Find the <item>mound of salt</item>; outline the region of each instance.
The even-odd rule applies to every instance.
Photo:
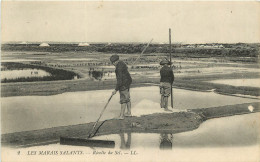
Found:
[[[38,46],[43,47],[48,47],[51,46],[47,43],[42,43]]]
[[[160,108],[160,104],[159,102],[155,102],[147,99],[143,99],[145,100],[142,100],[133,107],[132,108],[132,115],[134,116],[138,116],[151,114],[158,113],[167,113],[178,112],[180,111],[176,109],[172,109],[169,107],[170,110],[173,110],[171,111],[166,111],[162,108]]]
[[[250,106],[249,104],[248,109],[250,112],[253,112],[254,108],[251,104]]]
[[[89,44],[85,42],[86,43],[79,43],[78,46],[91,46]]]

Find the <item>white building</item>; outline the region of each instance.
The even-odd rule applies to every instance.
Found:
[[[29,43],[26,42],[24,41],[18,44],[25,44],[25,45]]]

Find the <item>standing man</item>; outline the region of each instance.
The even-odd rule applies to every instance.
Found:
[[[167,111],[171,111],[168,108],[168,98],[171,94],[171,87],[173,83],[174,79],[174,76],[173,71],[170,67],[171,63],[167,60],[164,60],[160,62],[160,66],[161,65],[163,66],[160,71],[160,77],[161,75],[160,83],[160,87],[161,101],[160,106],[161,104],[161,108],[164,108],[166,112]]]
[[[117,82],[115,90],[112,93],[112,95],[115,95],[118,90],[120,94],[121,113],[118,119],[124,119],[125,116],[131,116],[131,111],[130,92],[130,86],[132,82],[132,79],[129,72],[128,73],[128,68],[126,64],[122,61],[119,60],[119,56],[117,55],[112,55],[110,58],[111,63],[117,68],[115,70]],[[127,106],[127,112],[125,115],[125,110]]]

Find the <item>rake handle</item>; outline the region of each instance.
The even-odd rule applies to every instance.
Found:
[[[113,96],[113,93],[108,100],[108,101],[102,111],[99,117],[95,123],[88,137],[91,137],[91,135],[95,128],[97,124],[104,112],[106,108]]]
[[[142,55],[148,47],[153,40],[152,38],[151,40],[146,46],[138,57],[134,62],[132,65],[133,66]]]

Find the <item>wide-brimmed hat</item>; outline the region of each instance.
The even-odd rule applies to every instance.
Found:
[[[166,60],[162,60],[160,63],[160,65],[171,65],[170,61]]]
[[[110,61],[113,63],[118,60],[119,60],[119,56],[117,55],[113,55],[110,57]]]

